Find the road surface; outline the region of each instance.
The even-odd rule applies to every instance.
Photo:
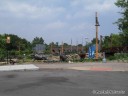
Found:
[[[93,71],[81,70],[61,69],[41,69],[43,70],[33,71],[18,71],[4,72],[0,72],[0,96],[128,96],[128,73],[126,70],[125,72],[121,71]]]

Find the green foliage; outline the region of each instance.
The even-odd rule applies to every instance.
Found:
[[[91,40],[92,45],[95,44],[96,44],[96,38],[93,38],[93,40]],[[98,42],[99,44],[99,39]]]
[[[33,41],[32,42],[32,46],[35,47],[37,43],[38,44],[44,44],[44,41],[42,37],[38,38],[40,37],[35,37]]]
[[[4,61],[4,59],[6,56],[6,52],[4,50],[0,49],[0,61]]]
[[[43,52],[46,54],[51,54],[51,45],[49,45],[45,44],[46,48],[47,49]]]
[[[0,58],[6,58],[7,54],[7,49],[9,52],[9,56],[12,58],[16,57],[20,55],[22,55],[23,51],[25,54],[30,54],[32,49],[31,44],[30,42],[25,39],[23,39],[17,36],[18,35],[8,34],[3,34],[5,35],[0,35]],[[8,35],[10,38],[10,43],[8,44],[6,43],[6,39]]]
[[[110,56],[106,59],[111,60],[116,60],[116,57],[114,56]]]
[[[0,48],[1,50],[6,48],[6,46],[5,41],[6,43],[5,35],[0,35]]]
[[[128,59],[128,53],[118,53],[114,54],[115,58],[118,59]]]
[[[117,2],[115,4],[116,6],[121,8],[123,9],[120,11],[123,11],[119,13],[123,16],[122,17],[121,19],[120,17],[116,23],[117,24],[119,29],[121,32],[122,39],[121,40],[123,44],[123,45],[127,45],[128,47],[128,0],[117,0]]]
[[[122,38],[120,34],[112,34],[109,36],[105,36],[104,41],[103,39],[102,47],[107,48],[114,47],[118,47],[122,46],[122,41],[121,40]]]
[[[117,60],[120,61],[118,60],[124,61],[125,59],[128,63],[128,53],[115,53],[114,56],[110,56],[106,59],[111,60]]]

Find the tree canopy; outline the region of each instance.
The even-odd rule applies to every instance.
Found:
[[[121,38],[122,42],[122,45],[127,46],[128,46],[128,0],[117,0],[117,2],[115,4],[116,6],[122,9],[120,13],[122,16],[122,18],[119,18],[117,22],[115,23],[117,24],[120,31],[121,31],[121,35],[122,39]]]
[[[33,48],[36,44],[44,44],[44,41],[42,37],[35,37],[32,42],[32,44]]]

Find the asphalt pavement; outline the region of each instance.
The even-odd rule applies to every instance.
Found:
[[[107,71],[103,72],[99,71],[90,71],[63,69],[42,69],[44,70],[32,71],[18,71],[4,72],[0,72],[0,96],[128,96],[128,85],[127,80],[128,82],[128,72],[118,71],[120,72],[114,71]]]

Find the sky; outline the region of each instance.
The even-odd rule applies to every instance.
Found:
[[[120,16],[119,12],[120,10],[116,5],[115,7],[114,2],[116,2],[116,0],[0,0],[0,34],[4,34],[4,33],[17,35],[22,38],[24,38],[31,42],[35,37],[42,37],[47,44],[53,42],[60,42],[58,43],[64,42],[70,44],[71,42],[71,38],[73,44],[80,43],[88,41],[88,42],[94,38],[95,38],[95,12],[98,12],[98,16],[99,24],[100,24],[99,29],[98,36],[103,35],[103,36],[108,35],[112,33],[119,33],[119,31],[117,25],[112,23],[117,21]]]

